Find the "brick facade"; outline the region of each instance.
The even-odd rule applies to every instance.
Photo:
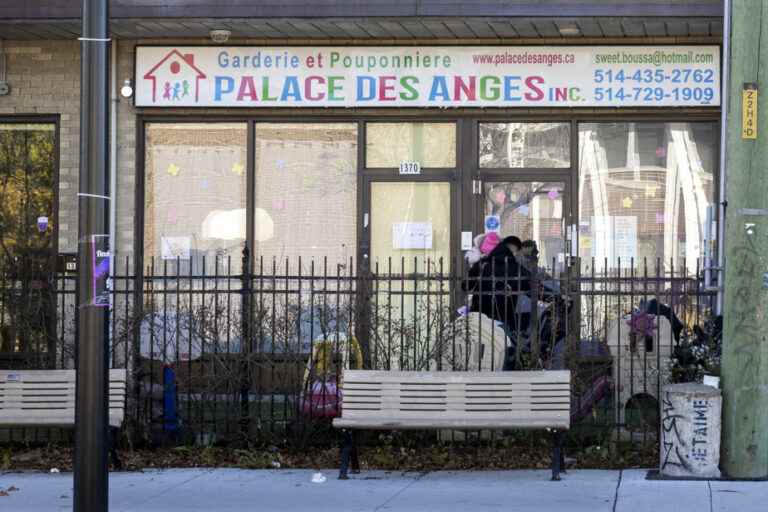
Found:
[[[11,95],[0,97],[0,121],[14,116],[57,115],[60,121],[59,138],[59,206],[58,211],[59,233],[58,252],[75,252],[77,248],[77,200],[80,142],[80,49],[78,41],[5,41],[4,46],[7,65],[7,80],[11,87]],[[133,253],[133,231],[135,175],[135,113],[130,101],[119,97],[118,118],[118,194],[117,251],[118,257]],[[133,44],[118,42],[118,86],[133,74]]]
[[[75,252],[77,244],[77,202],[79,151],[80,97],[79,81],[80,67],[79,44],[75,41],[39,41],[5,42],[4,47],[6,58],[7,80],[11,87],[10,95],[0,97],[0,121],[8,115],[60,115],[59,206],[59,252]]]

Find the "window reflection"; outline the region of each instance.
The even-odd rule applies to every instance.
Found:
[[[579,205],[580,209],[579,254],[585,260],[595,259],[596,271],[604,268],[629,267],[632,258],[639,267],[646,259],[651,269],[660,258],[666,268],[684,261],[690,269],[695,269],[697,259],[711,258],[715,151],[718,138],[715,123],[586,123],[579,126]]]
[[[570,168],[570,123],[480,123],[479,132],[479,165],[484,168]]]
[[[559,270],[564,258],[564,215],[565,187],[563,182],[491,182],[484,185],[486,216],[497,216],[499,225],[498,233],[501,238],[512,235],[517,236],[521,241],[534,240],[540,253],[539,262],[551,271]]]
[[[30,357],[52,352],[56,338],[53,327],[55,301],[50,277],[56,223],[54,206],[55,182],[55,124],[0,123],[0,226],[0,353],[17,353]]]

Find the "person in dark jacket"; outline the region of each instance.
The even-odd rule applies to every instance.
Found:
[[[470,305],[470,311],[478,311],[495,320],[502,322],[510,339],[517,330],[516,308],[519,293],[530,290],[530,272],[518,263],[516,256],[521,248],[520,239],[514,236],[510,236],[503,239],[487,257],[473,265],[469,270],[467,279],[463,287],[465,291],[472,292],[472,299]]]

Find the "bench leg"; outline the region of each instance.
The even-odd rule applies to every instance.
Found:
[[[341,464],[339,476],[340,481],[348,479],[348,474],[349,466],[353,443],[353,437],[351,432],[347,429],[343,429],[342,432],[341,457]]]
[[[563,445],[564,432],[561,432],[559,436],[560,454],[560,472],[563,474],[567,474],[567,471],[565,463],[565,451]]]
[[[360,472],[359,454],[358,447],[358,440],[356,435],[352,431],[351,436],[352,436],[351,457],[351,470],[352,474],[359,474]]]
[[[110,457],[115,470],[120,472],[123,468],[123,465],[118,453],[117,448],[117,444],[119,429],[115,427],[110,427],[109,431],[110,431],[109,441],[110,445]]]
[[[562,459],[562,433],[557,431],[552,431],[552,443],[553,447],[552,458],[552,481],[557,481],[561,480],[560,476]]]

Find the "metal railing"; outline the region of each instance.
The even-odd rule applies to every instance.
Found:
[[[111,365],[130,369],[127,430],[134,442],[206,443],[284,437],[307,425],[321,423],[336,410],[336,386],[343,368],[491,371],[570,368],[573,373],[573,425],[633,439],[654,439],[658,430],[658,401],[661,387],[672,378],[674,350],[710,318],[715,294],[703,288],[700,269],[679,263],[657,261],[615,263],[576,260],[560,268],[557,276],[505,262],[486,262],[483,269],[467,273],[461,261],[387,260],[359,270],[353,261],[251,259],[247,252],[242,259],[148,261],[142,275],[133,275],[133,261],[121,260],[111,284]],[[51,273],[22,277],[3,264],[0,279],[0,368],[73,368],[77,308],[74,276]]]

